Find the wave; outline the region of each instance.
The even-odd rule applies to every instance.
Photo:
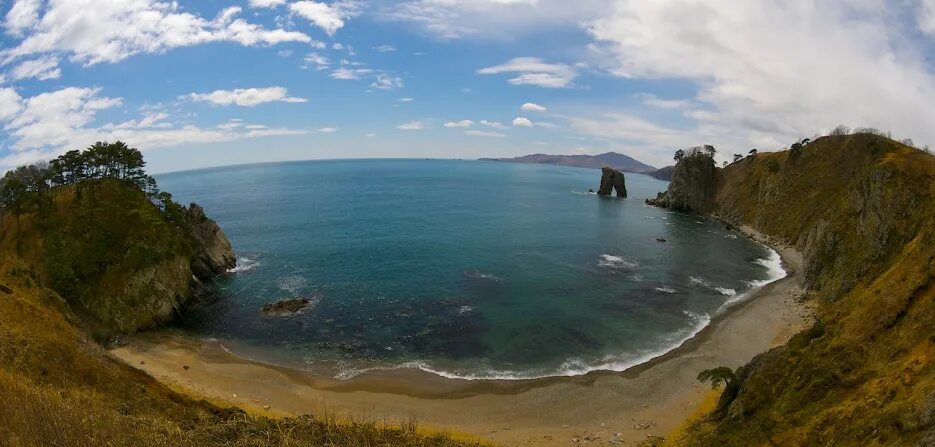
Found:
[[[751,288],[744,293],[736,296],[728,300],[719,307],[718,313],[723,312],[729,308],[743,301],[751,295],[753,291],[770,283],[786,277],[788,274],[782,266],[782,259],[778,252],[767,246],[766,247],[769,253],[767,258],[759,259],[753,262],[766,268],[768,277],[762,280],[745,281]]]
[[[503,278],[490,273],[481,272],[475,269],[476,270],[469,270],[462,273],[467,278],[478,280],[487,280],[495,282],[503,282]]]
[[[346,368],[333,377],[339,380],[347,380],[369,372],[415,369],[449,379],[473,381],[482,380],[528,380],[555,377],[566,377],[579,376],[595,371],[606,371],[621,372],[665,355],[693,338],[712,322],[708,314],[696,314],[685,310],[684,314],[692,319],[692,324],[688,329],[664,338],[662,348],[642,351],[634,355],[608,355],[594,364],[575,358],[567,359],[558,367],[553,370],[524,371],[502,370],[491,368],[475,372],[449,371],[435,367],[422,360],[415,360],[396,365],[361,368]]]
[[[277,285],[280,290],[291,293],[295,293],[306,286],[308,282],[306,278],[298,275],[293,275],[291,276],[282,277],[277,280]]]
[[[667,294],[673,294],[677,293],[677,290],[673,288],[669,287],[656,287],[653,289],[657,292]]]
[[[637,262],[625,259],[621,257],[607,254],[602,254],[597,264],[601,267],[619,269],[636,269],[639,265]]]
[[[237,259],[237,265],[227,271],[230,273],[239,273],[246,272],[252,270],[260,265],[259,260],[253,258],[247,257],[241,257]]]

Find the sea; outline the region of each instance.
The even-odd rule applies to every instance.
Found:
[[[486,161],[392,159],[312,161],[247,165],[171,173],[157,176],[160,188],[182,203],[198,202],[224,230],[239,257],[237,266],[211,284],[209,296],[187,311],[177,325],[185,332],[207,340],[221,340],[236,354],[343,380],[379,370],[417,369],[449,378],[515,380],[584,374],[597,370],[621,371],[668,352],[698,333],[717,316],[748,297],[757,288],[785,276],[778,254],[708,218],[646,206],[644,200],[667,188],[667,183],[644,175],[626,174],[627,199],[607,198],[588,192],[599,185],[600,170]],[[308,297],[310,306],[295,315],[265,316],[261,309],[266,303]]]

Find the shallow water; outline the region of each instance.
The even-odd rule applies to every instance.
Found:
[[[189,313],[179,325],[197,334],[233,341],[234,350],[255,359],[295,366],[342,378],[373,368],[417,367],[451,377],[478,378],[520,378],[580,374],[597,369],[621,370],[669,350],[701,329],[715,315],[744,297],[752,288],[783,276],[777,253],[727,231],[718,222],[644,206],[643,199],[665,189],[666,183],[643,175],[626,174],[631,199],[607,199],[586,192],[599,184],[600,171],[577,168],[470,161],[403,160],[359,160],[302,162],[242,166],[159,175],[160,186],[181,202],[196,201],[223,227],[239,256],[239,266],[213,285],[215,298]],[[310,297],[313,304],[304,313],[271,319],[260,312],[263,304],[293,297]]]

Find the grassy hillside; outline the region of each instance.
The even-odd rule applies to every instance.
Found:
[[[241,446],[466,446],[445,436],[427,436],[416,432],[415,427],[396,428],[367,423],[339,424],[332,419],[308,417],[273,420],[224,409],[173,392],[144,374],[109,357],[88,332],[100,323],[137,324],[150,313],[144,307],[167,302],[162,294],[183,292],[161,289],[158,284],[180,284],[187,289],[192,276],[190,267],[191,247],[172,222],[135,187],[119,181],[96,181],[77,191],[73,185],[53,189],[51,203],[23,214],[4,216],[0,230],[0,446],[197,446],[218,445]]]
[[[935,369],[935,288],[932,281],[935,270],[935,157],[878,135],[857,134],[821,138],[798,151],[758,154],[724,168],[717,194],[717,213],[725,219],[747,223],[767,234],[796,246],[805,255],[805,278],[813,299],[818,301],[818,324],[793,338],[787,345],[763,354],[738,371],[740,391],[724,412],[696,425],[684,444],[712,446],[731,445],[935,445]]]
[[[52,189],[48,193],[50,200],[21,214],[4,216],[0,230],[0,257],[17,256],[35,268],[40,280],[71,303],[76,311],[100,327],[126,332],[158,325],[190,296],[192,245],[184,230],[174,223],[132,183],[106,178]]]

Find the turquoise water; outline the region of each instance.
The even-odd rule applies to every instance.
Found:
[[[627,174],[628,199],[602,198],[586,192],[599,186],[600,171],[588,169],[473,161],[398,160],[300,162],[242,166],[159,175],[160,186],[181,202],[196,201],[223,227],[238,254],[239,266],[213,285],[213,297],[187,314],[180,326],[203,337],[227,340],[252,356],[343,378],[374,368],[416,367],[454,378],[520,378],[580,374],[597,369],[621,370],[667,351],[695,333],[731,303],[742,299],[752,288],[784,275],[777,255],[765,247],[725,231],[718,222],[644,206],[643,199],[665,189],[667,183],[640,175]],[[273,318],[262,315],[262,304],[294,297],[311,297],[314,305],[296,316]]]

